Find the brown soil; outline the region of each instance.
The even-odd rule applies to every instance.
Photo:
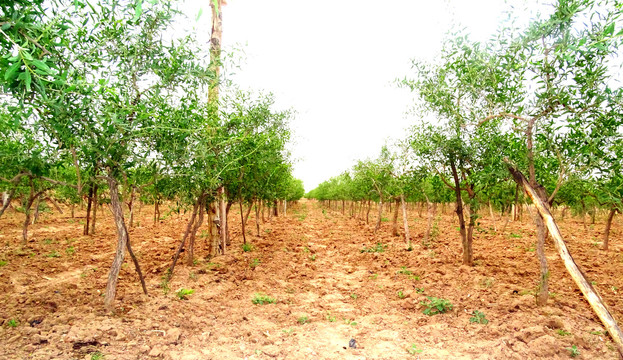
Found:
[[[174,214],[153,226],[151,209],[144,207],[130,236],[146,277],[149,296],[143,295],[131,262],[127,258],[120,275],[116,314],[110,315],[103,310],[103,293],[116,242],[110,211],[100,210],[98,232],[92,236],[82,236],[82,218],[70,219],[69,215],[47,214],[30,229],[31,238],[26,248],[19,249],[22,214],[10,212],[0,219],[0,336],[0,359],[90,359],[96,351],[105,355],[104,359],[408,359],[568,359],[571,347],[576,345],[582,359],[617,359],[616,351],[600,322],[566,272],[551,242],[547,250],[551,268],[550,301],[546,307],[536,307],[533,294],[539,274],[534,251],[535,232],[526,213],[523,222],[510,222],[503,233],[494,233],[488,214],[482,218],[474,241],[475,267],[462,266],[456,219],[450,212],[438,218],[438,236],[428,244],[421,244],[427,220],[410,211],[413,251],[406,251],[402,237],[391,237],[391,223],[385,222],[376,237],[370,225],[333,211],[323,212],[315,202],[304,201],[288,210],[288,215],[274,218],[262,226],[262,237],[255,236],[255,220],[252,214],[248,226],[253,252],[242,252],[239,214],[232,210],[232,243],[228,254],[207,261],[203,257],[191,268],[181,259],[166,296],[160,284],[184,230],[188,216]],[[568,219],[560,224],[573,256],[592,281],[617,319],[623,319],[623,260],[620,224],[615,218],[610,252],[601,251],[597,242],[603,230],[603,221],[585,231],[579,219]],[[427,296],[448,299],[454,306],[447,314],[425,316],[421,303]],[[251,300],[257,292],[276,298],[276,304],[254,305]],[[485,314],[488,324],[469,323],[475,309]],[[174,293],[181,288],[196,290],[187,300],[179,300]],[[385,252],[360,252],[364,247],[372,248],[379,242],[386,246]],[[196,256],[205,256],[205,238],[199,238]],[[356,340],[357,349],[348,348],[350,339]],[[422,352],[408,353],[412,345]],[[256,258],[260,262],[254,269],[250,265]],[[9,320],[16,320],[17,327],[10,326]]]

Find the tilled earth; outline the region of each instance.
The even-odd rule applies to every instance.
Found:
[[[260,236],[256,236],[254,216],[249,219],[247,240],[254,245],[251,252],[243,252],[239,215],[235,210],[231,216],[232,245],[226,255],[206,260],[206,237],[198,237],[195,266],[188,266],[183,255],[166,292],[161,281],[185,228],[189,215],[174,214],[153,225],[151,209],[144,207],[129,235],[146,277],[149,295],[143,295],[131,261],[127,258],[120,275],[115,315],[104,312],[102,296],[117,240],[109,211],[100,210],[96,236],[81,236],[84,217],[72,219],[69,215],[47,214],[30,229],[30,241],[24,249],[19,247],[23,214],[10,212],[0,219],[0,359],[458,359],[568,359],[574,350],[583,359],[617,359],[617,353],[608,335],[568,275],[551,242],[547,250],[551,269],[549,305],[537,308],[533,294],[538,280],[538,267],[534,251],[535,231],[526,212],[523,222],[511,222],[501,231],[505,221],[498,219],[496,232],[489,216],[483,216],[474,236],[475,267],[462,266],[457,222],[452,213],[437,215],[431,241],[423,242],[427,214],[409,211],[413,250],[406,251],[403,236],[391,237],[391,223],[386,221],[375,236],[372,223],[354,219],[337,211],[322,210],[315,201],[302,201],[283,214],[262,224]],[[611,235],[611,251],[605,252],[599,248],[604,219],[584,229],[581,220],[568,218],[559,224],[575,259],[594,284],[617,319],[623,319],[623,264],[621,224],[616,218]],[[446,313],[432,316],[423,314],[429,297],[448,300],[453,306]],[[251,301],[260,294],[275,299],[273,304],[255,304]],[[472,322],[474,310],[483,313],[488,324]],[[195,290],[182,301],[175,293],[181,288]]]

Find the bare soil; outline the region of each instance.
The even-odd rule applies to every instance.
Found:
[[[69,215],[45,214],[30,230],[31,237],[26,248],[19,247],[23,214],[8,212],[0,221],[0,359],[91,359],[102,353],[105,359],[544,359],[569,359],[574,345],[583,359],[617,359],[617,353],[601,324],[565,270],[551,241],[547,249],[551,269],[550,286],[551,295],[547,307],[537,307],[533,295],[538,278],[538,264],[534,253],[535,231],[526,212],[523,221],[509,223],[504,232],[495,232],[489,215],[482,216],[474,241],[475,267],[462,266],[457,218],[449,211],[436,219],[436,236],[424,245],[422,240],[427,221],[414,210],[409,212],[413,249],[406,252],[403,237],[391,237],[391,223],[386,221],[375,236],[372,213],[370,225],[335,211],[322,211],[316,202],[303,201],[262,225],[261,236],[255,235],[255,219],[252,214],[247,228],[254,251],[242,251],[239,212],[231,210],[232,245],[227,255],[205,260],[206,238],[199,237],[196,264],[188,267],[182,257],[166,294],[161,283],[190,214],[171,214],[157,224],[152,224],[153,208],[144,206],[129,234],[147,280],[149,296],[143,295],[132,263],[127,258],[120,275],[115,315],[104,312],[103,294],[117,239],[109,210],[100,209],[96,235],[82,236],[84,216],[72,219]],[[620,221],[616,217],[611,234],[611,251],[599,250],[604,219],[584,230],[581,220],[568,218],[559,225],[575,259],[593,283],[617,319],[623,319],[623,260]],[[431,316],[423,314],[427,297],[445,298],[454,306],[447,313]],[[275,298],[275,304],[252,304],[256,292]],[[483,312],[489,324],[470,323],[473,311]],[[175,292],[182,288],[195,290],[182,301]],[[362,248],[373,248],[381,242],[384,252],[361,252]],[[353,338],[357,348],[348,347]],[[505,222],[498,219],[499,229]]]

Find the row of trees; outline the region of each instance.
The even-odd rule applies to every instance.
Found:
[[[5,192],[0,217],[14,199],[21,199],[24,221],[22,245],[27,244],[31,212],[44,199],[73,204],[87,200],[87,217],[84,234],[95,232],[98,202],[107,201],[114,216],[118,239],[117,250],[109,276],[105,302],[110,308],[114,302],[118,273],[127,249],[143,282],[139,265],[131,250],[128,227],[132,225],[134,204],[139,200],[155,204],[155,222],[159,217],[159,204],[172,199],[183,207],[195,207],[182,244],[189,238],[188,251],[191,263],[194,234],[201,225],[205,210],[216,235],[214,251],[224,253],[227,245],[227,215],[233,203],[276,205],[277,200],[296,200],[303,195],[302,183],[292,177],[287,143],[290,137],[289,111],[273,111],[274,98],[270,95],[256,95],[238,90],[219,75],[222,65],[220,44],[222,5],[220,1],[211,2],[213,17],[213,34],[208,52],[190,36],[176,37],[173,24],[182,16],[169,1],[150,2],[115,0],[91,1],[69,1],[18,0],[0,3],[0,44],[4,54],[0,60],[0,80],[3,91],[0,104],[0,190]],[[127,222],[124,207],[129,210]]]
[[[547,16],[535,20],[525,28],[504,27],[487,43],[472,42],[466,34],[458,33],[445,41],[441,55],[435,63],[413,61],[414,74],[399,83],[416,94],[419,113],[424,118],[435,118],[414,126],[407,137],[389,153],[384,149],[378,159],[358,163],[352,170],[322,184],[308,195],[323,200],[359,200],[367,198],[382,203],[385,199],[403,197],[416,201],[424,197],[438,201],[450,201],[448,191],[432,190],[436,184],[444,184],[451,193],[460,226],[464,265],[473,265],[472,240],[478,211],[483,204],[492,204],[503,210],[518,200],[525,187],[516,174],[526,173],[527,185],[535,190],[546,211],[555,205],[571,207],[583,215],[591,207],[596,206],[609,212],[603,244],[604,251],[608,249],[608,233],[615,213],[623,210],[622,164],[623,126],[622,90],[617,82],[619,66],[617,53],[623,35],[620,4],[611,1],[559,0]],[[549,270],[543,246],[548,234],[543,214],[534,216],[537,233],[537,253],[541,272],[537,301],[540,306],[547,302]]]

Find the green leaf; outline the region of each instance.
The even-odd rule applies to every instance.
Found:
[[[142,0],[138,0],[135,7],[135,15],[133,19],[133,21],[135,21],[139,19],[142,14],[143,10],[142,9]]]
[[[30,85],[31,85],[32,80],[31,75],[29,71],[26,71],[25,74],[25,83],[27,91],[30,91],[31,89]]]
[[[203,12],[203,8],[200,8],[198,14],[196,18],[196,20],[197,22],[200,18]]]
[[[614,23],[610,23],[604,30],[604,35],[609,36],[607,35],[612,35],[614,33],[615,23],[613,22]]]
[[[7,69],[4,76],[4,80],[11,80],[15,78],[17,71],[20,68],[21,62],[16,62]]]
[[[6,30],[10,28],[11,27],[11,23],[7,22],[3,24],[1,28],[2,30]]]
[[[45,64],[45,62],[38,60],[37,61],[36,59],[32,61],[32,64],[39,69],[49,74],[52,74],[53,72],[47,64]]]
[[[32,55],[27,51],[23,50],[24,51],[20,51],[21,54],[23,58],[24,58],[29,61],[32,61],[33,59]]]

